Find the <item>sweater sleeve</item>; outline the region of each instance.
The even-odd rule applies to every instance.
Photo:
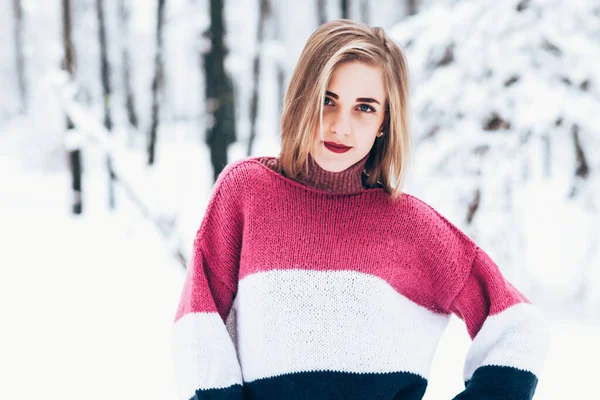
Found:
[[[237,195],[240,191],[233,181],[231,167],[225,169],[217,180],[213,194],[193,244],[192,257],[188,265],[182,292],[173,327],[172,350],[176,385],[180,400],[198,400],[243,399],[243,380],[234,344],[227,330],[225,323],[237,290],[237,283],[243,220],[240,202]]]
[[[549,335],[546,323],[538,310],[513,286],[505,279],[492,259],[482,249],[477,248],[469,274],[461,290],[452,303],[451,311],[461,318],[466,324],[472,343],[466,357],[464,369],[465,390],[456,396],[455,399],[518,400],[532,399],[534,394],[549,344]]]

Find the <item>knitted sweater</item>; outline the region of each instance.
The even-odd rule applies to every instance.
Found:
[[[393,202],[382,188],[364,188],[362,174],[366,158],[340,174],[325,171],[312,161],[309,173],[299,183],[277,172],[278,158],[255,157],[230,164],[220,175],[195,240],[173,329],[173,352],[176,381],[181,399],[346,399],[421,399],[425,393],[430,366],[438,343],[453,313],[463,320],[473,341],[464,364],[465,389],[455,399],[532,399],[548,345],[547,328],[538,310],[503,277],[494,261],[466,235],[426,203],[407,193]]]

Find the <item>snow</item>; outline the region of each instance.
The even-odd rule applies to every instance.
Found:
[[[1,240],[5,244],[1,253],[0,304],[3,326],[0,344],[0,374],[4,377],[0,386],[0,398],[23,399],[37,398],[74,399],[84,396],[91,399],[174,398],[170,348],[170,329],[183,279],[183,270],[167,252],[155,230],[128,202],[120,201],[118,212],[106,212],[106,179],[102,170],[90,171],[84,179],[85,195],[84,202],[85,214],[79,218],[69,215],[69,182],[65,173],[23,172],[15,160],[3,155],[2,169],[14,172],[3,177],[0,200]],[[9,150],[3,140],[3,153]],[[126,198],[119,191],[119,201]]]
[[[54,87],[64,84],[64,75],[56,72],[62,55],[59,2],[25,0],[27,72],[31,97],[28,118],[16,117],[17,96],[7,95],[0,100],[0,238],[0,314],[3,323],[0,338],[0,398],[174,399],[169,331],[183,284],[184,269],[172,255],[176,248],[188,255],[212,188],[212,169],[204,143],[203,78],[199,65],[203,42],[201,35],[207,24],[207,1],[168,1],[165,34],[167,58],[163,118],[159,130],[157,166],[145,167],[143,145],[149,119],[156,8],[150,1],[132,0],[130,35],[133,64],[132,78],[141,125],[139,131],[128,130],[124,113],[120,59],[121,32],[116,25],[116,2],[107,1],[110,55],[113,66],[115,136],[108,140],[99,121],[102,113],[95,25],[91,0],[74,8],[80,17],[75,25],[78,88],[71,106],[84,128],[64,133],[64,115]],[[507,277],[542,309],[552,327],[552,343],[535,399],[600,398],[592,367],[600,357],[600,218],[598,169],[600,165],[600,68],[600,10],[597,1],[530,0],[527,11],[516,13],[516,1],[434,1],[421,13],[394,26],[393,0],[382,0],[381,7],[369,7],[370,16],[406,49],[411,71],[416,154],[406,189],[423,198],[471,235],[499,264]],[[287,80],[304,43],[316,25],[314,5],[292,2],[274,11],[289,23],[282,25],[282,40],[265,42],[255,156],[278,154],[278,113],[273,111],[280,100],[274,74],[278,63],[284,65]],[[230,55],[227,66],[235,77],[239,141],[229,148],[230,162],[245,156],[250,125],[248,115],[255,41],[256,1],[228,2]],[[461,321],[453,318],[434,358],[426,400],[450,398],[462,389],[462,365],[470,340]],[[0,92],[17,94],[12,36],[12,12],[1,12]],[[84,167],[84,214],[76,218],[70,214],[70,194],[65,147],[82,147]],[[116,173],[140,195],[154,222],[150,222],[117,184],[117,211],[107,212],[107,179],[104,163],[107,149],[113,153]],[[576,123],[591,172],[586,180],[573,178],[576,162],[571,128]],[[494,111],[512,124],[506,131],[482,132],[482,123]],[[465,225],[465,209],[477,188],[481,189],[481,205],[473,225]],[[432,67],[443,58],[452,41],[454,61],[443,67]],[[176,221],[166,241],[154,224],[166,226]],[[561,49],[562,57],[553,56],[549,42]],[[329,14],[337,12],[336,0],[328,0]],[[516,74],[521,78],[509,87],[504,84]],[[5,11],[11,2],[4,0],[0,5]],[[590,88],[580,89],[587,79]]]
[[[593,1],[530,0],[480,1],[465,0],[458,2],[439,2],[394,26],[389,32],[406,53],[410,71],[415,161],[406,186],[410,191],[429,201],[452,221],[467,231],[497,262],[507,277],[530,298],[550,310],[563,314],[567,308],[597,321],[600,316],[599,252],[600,234],[598,230],[600,181],[593,171],[584,179],[574,174],[579,165],[573,139],[576,130],[590,172],[600,168],[599,148],[600,70],[596,66],[600,61],[598,3]],[[465,223],[465,212],[477,189],[481,195],[478,209],[472,224]],[[485,130],[484,126],[495,114],[505,122],[505,128]]]
[[[106,177],[100,161],[89,166],[84,179],[84,215],[75,217],[69,214],[69,184],[67,174],[61,171],[47,173],[26,169],[20,158],[24,150],[18,144],[28,122],[12,120],[0,142],[0,168],[12,174],[4,174],[0,183],[3,189],[0,198],[1,241],[6,244],[0,254],[0,314],[4,320],[0,345],[0,375],[6,378],[0,386],[0,398],[20,399],[41,398],[79,399],[83,395],[90,399],[121,399],[140,398],[161,400],[175,398],[170,348],[171,327],[184,278],[184,270],[172,256],[156,230],[127,199],[122,190],[117,192],[118,209],[111,213],[106,210]],[[600,325],[575,319],[553,319],[549,314],[553,333],[551,347],[535,399],[576,398],[593,398],[598,391],[591,366],[600,356],[597,340],[600,335]],[[459,319],[453,318],[441,341],[433,363],[426,399],[450,398],[462,389],[462,364],[470,342],[465,327]],[[201,213],[211,190],[204,188],[197,205],[185,204]],[[160,166],[174,176],[187,166],[167,162]],[[198,226],[202,215],[194,215],[188,229]],[[150,185],[146,188],[160,197],[161,187]],[[191,252],[191,243],[183,246]]]

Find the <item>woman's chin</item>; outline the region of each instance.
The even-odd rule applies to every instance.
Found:
[[[349,159],[340,154],[326,157],[313,157],[318,165],[323,169],[330,172],[340,172],[345,170],[351,166],[352,162],[347,160]]]

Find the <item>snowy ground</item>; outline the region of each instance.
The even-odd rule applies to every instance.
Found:
[[[170,341],[171,326],[184,276],[183,270],[167,253],[156,231],[120,195],[120,210],[112,214],[105,210],[105,178],[101,172],[88,171],[85,182],[87,191],[86,214],[77,218],[70,216],[68,210],[68,176],[62,171],[42,174],[25,170],[19,159],[19,151],[4,128],[0,137],[0,213],[2,250],[0,254],[0,312],[3,322],[0,339],[0,398],[13,400],[39,398],[56,399],[175,399],[171,364]],[[552,321],[553,341],[536,399],[583,399],[600,398],[592,367],[600,357],[600,328],[580,321]],[[460,320],[453,320],[441,342],[433,367],[426,399],[448,399],[462,389],[462,361],[470,343]]]

